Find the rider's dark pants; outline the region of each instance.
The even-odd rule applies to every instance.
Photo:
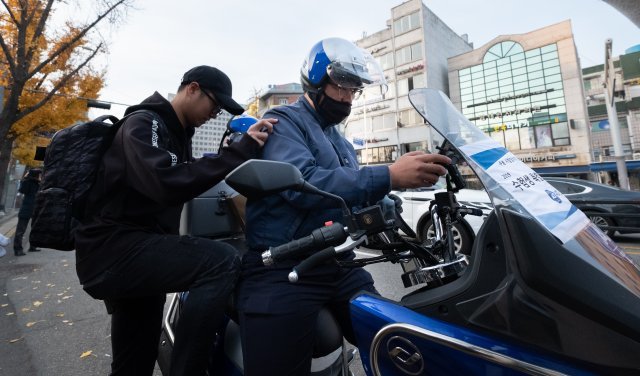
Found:
[[[370,273],[360,268],[347,270],[331,266],[322,267],[303,278],[295,284],[289,282],[287,276],[291,268],[260,267],[256,257],[257,252],[247,252],[244,257],[243,272],[238,288],[238,308],[242,338],[245,376],[257,376],[308,375],[310,371],[318,312],[324,307],[328,307],[335,315],[346,337],[350,342],[354,343],[349,312],[349,299],[356,293],[363,290],[376,293]]]
[[[148,235],[149,239],[127,258],[84,286],[85,290],[95,298],[104,299],[108,309],[112,315],[112,342],[113,352],[112,375],[152,375],[156,359],[166,292],[189,291],[189,297],[184,304],[179,323],[175,331],[176,336],[172,356],[171,375],[203,375],[207,366],[207,361],[215,336],[215,331],[222,323],[225,305],[238,277],[239,261],[236,250],[227,244],[195,237],[165,235]]]

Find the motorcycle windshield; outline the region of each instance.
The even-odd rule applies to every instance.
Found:
[[[468,165],[472,169],[484,186],[497,212],[508,209],[529,217],[553,234],[564,246],[559,249],[573,253],[614,278],[636,296],[640,298],[640,270],[624,251],[619,247],[563,195],[499,143],[489,137],[460,113],[445,94],[436,89],[413,89],[409,95],[410,102],[426,121],[442,136],[455,146]]]

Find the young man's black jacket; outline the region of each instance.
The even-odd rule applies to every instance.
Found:
[[[259,148],[259,144],[248,135],[222,150],[218,156],[193,160],[190,142],[195,130],[191,127],[184,129],[169,102],[156,92],[140,104],[127,109],[126,114],[143,109],[154,112],[140,112],[128,117],[117,133],[111,146],[104,156],[97,180],[89,196],[88,213],[94,213],[76,230],[76,268],[81,283],[85,284],[115,263],[128,257],[141,244],[145,242],[148,234],[178,234],[180,217],[183,203],[197,196],[222,180],[226,174],[246,160],[255,156]]]

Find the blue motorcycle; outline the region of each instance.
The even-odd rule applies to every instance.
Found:
[[[397,302],[364,292],[351,299],[352,321],[364,370],[369,375],[640,375],[640,269],[622,250],[559,192],[502,146],[488,137],[460,114],[443,93],[429,89],[414,89],[409,96],[412,105],[444,139],[439,151],[449,156],[455,163],[448,167],[447,191],[436,195],[430,210],[437,236],[425,243],[400,234],[397,229],[403,227],[394,200],[384,200],[377,205],[353,211],[338,197],[309,185],[295,167],[284,163],[254,160],[247,162],[227,176],[226,183],[245,197],[255,197],[291,189],[332,197],[343,209],[344,223],[317,230],[316,235],[264,251],[263,260],[267,265],[285,259],[309,255],[288,274],[290,282],[295,283],[316,266],[361,246],[378,249],[381,256],[354,260],[343,267],[358,267],[375,262],[398,263],[403,267],[402,282],[410,291]],[[455,192],[466,184],[456,165],[476,174],[492,200],[494,209],[481,227],[469,256],[456,253],[452,242],[452,224],[464,216],[478,213],[457,203]],[[322,364],[312,370],[318,374],[349,374],[348,359],[353,355],[346,352],[337,329],[315,360]],[[222,367],[231,357],[224,355],[226,346],[239,345],[238,335],[227,330],[221,332],[211,369],[221,374]],[[181,297],[176,297],[169,310],[175,320]],[[324,333],[326,323],[321,322],[317,332]],[[169,319],[165,324],[165,330],[173,324]],[[222,373],[242,372],[237,368]]]

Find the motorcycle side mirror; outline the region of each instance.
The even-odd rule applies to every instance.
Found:
[[[241,194],[248,198],[258,198],[290,189],[298,191],[302,191],[305,185],[305,181],[300,171],[294,166],[288,163],[275,161],[253,159],[245,162],[239,166],[226,176],[225,180],[228,185]]]
[[[343,198],[334,194],[323,191],[305,181],[301,173],[294,165],[284,162],[265,160],[252,159],[245,162],[239,166],[226,176],[225,180],[228,185],[241,194],[248,198],[257,199],[272,194],[281,192],[289,189],[319,195],[331,199],[341,207],[345,221],[350,230],[355,228],[352,222],[351,213]]]

